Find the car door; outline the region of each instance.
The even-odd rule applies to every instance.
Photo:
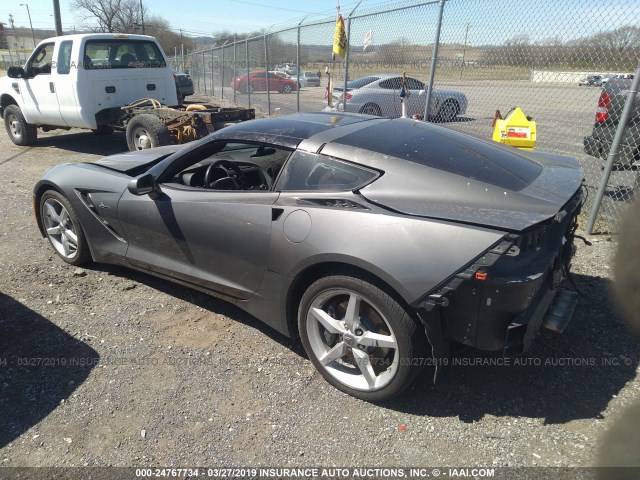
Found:
[[[44,124],[66,126],[61,114],[57,93],[57,88],[66,88],[62,85],[57,85],[58,77],[56,71],[54,58],[55,42],[42,44],[33,52],[25,66],[26,78],[20,80],[20,88],[24,104],[24,113],[29,122],[35,124]]]
[[[250,298],[258,288],[266,271],[272,224],[272,207],[280,194],[269,190],[213,190],[183,185],[175,181],[175,177],[162,181],[163,174],[159,177],[161,193],[156,199],[147,195],[137,196],[126,190],[118,205],[118,215],[128,243],[126,259],[131,264],[229,296],[242,299]]]
[[[409,94],[405,99],[407,102],[407,113],[410,117],[414,114],[424,114],[425,104],[426,100],[425,87],[424,83],[414,78],[407,77],[405,83],[407,91]]]
[[[258,72],[253,75],[253,76],[251,80],[251,83],[255,91],[266,91],[266,74],[263,72]]]

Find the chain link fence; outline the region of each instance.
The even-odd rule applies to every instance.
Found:
[[[637,190],[640,159],[640,109],[631,102],[626,119],[623,113],[625,101],[632,96],[633,75],[640,62],[640,3],[620,0],[545,0],[507,3],[497,0],[437,0],[389,4],[385,10],[365,9],[344,12],[349,48],[345,58],[332,61],[332,45],[336,16],[307,20],[280,30],[191,53],[184,68],[190,69],[197,93],[228,99],[266,115],[278,115],[304,111],[321,111],[330,103],[334,109],[391,117],[419,115],[448,128],[485,139],[492,139],[494,119],[518,107],[536,122],[537,138],[535,150],[576,157],[584,168],[589,200],[584,210],[600,208],[594,231],[613,231],[624,208]],[[404,100],[401,96],[403,72],[406,76]]]

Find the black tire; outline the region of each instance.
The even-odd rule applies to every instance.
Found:
[[[290,94],[293,90],[292,86],[288,84],[285,84],[282,88],[282,89],[281,93],[288,94]]]
[[[133,151],[162,146],[172,144],[171,137],[168,129],[161,118],[152,114],[142,114],[134,116],[128,123],[126,130],[127,145],[130,151]]]
[[[453,121],[460,111],[460,106],[456,100],[448,99],[441,105],[436,115],[436,121],[443,122],[448,122]]]
[[[109,135],[113,133],[115,128],[109,125],[99,125],[97,129],[92,129],[92,132],[96,134],[97,135]]]
[[[68,200],[61,194],[54,190],[48,190],[42,196],[39,203],[40,219],[47,238],[58,256],[67,263],[76,266],[83,265],[91,260],[91,254],[81,225],[75,210]],[[49,208],[53,208],[57,211],[59,205],[67,211],[68,220],[59,211],[58,216],[59,222],[52,218]],[[60,225],[64,224],[65,232],[56,233],[52,233],[52,226],[56,223]],[[75,248],[69,248],[69,232],[76,236]],[[65,240],[69,249],[69,254],[65,256],[65,248],[63,244]]]
[[[298,328],[303,345],[311,361],[326,381],[338,389],[357,398],[374,402],[385,401],[398,395],[411,385],[423,368],[427,342],[422,326],[410,313],[397,296],[376,285],[377,281],[356,273],[352,275],[335,275],[322,278],[310,285],[302,297],[298,313]],[[353,295],[359,299],[353,330],[344,326],[344,334],[333,333],[322,324],[312,312],[321,309],[331,318],[346,322],[349,315],[345,302],[350,303]],[[381,347],[377,340],[374,346],[366,347],[360,343],[367,335],[377,333],[394,339],[395,347]],[[356,352],[359,359],[376,371],[375,381],[372,386],[361,367],[351,362],[356,358]],[[323,366],[318,356],[327,355],[336,349],[347,348],[345,353]]]
[[[374,103],[368,103],[362,107],[359,113],[364,114],[376,116],[380,116],[382,115],[381,111],[380,106]]]
[[[248,93],[253,94],[255,90],[255,88],[253,84],[248,84]]]
[[[16,105],[8,105],[4,111],[4,121],[6,130],[12,142],[17,145],[22,146],[29,146],[35,144],[37,137],[37,126],[28,123],[25,119],[20,108]]]

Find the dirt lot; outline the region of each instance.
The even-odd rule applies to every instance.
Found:
[[[338,392],[325,383],[304,355],[299,343],[277,334],[229,304],[155,278],[114,266],[92,265],[85,269],[70,268],[55,256],[47,241],[40,237],[32,216],[31,190],[38,176],[57,163],[89,161],[127,148],[120,133],[108,140],[81,131],[43,134],[35,148],[17,148],[0,132],[0,409],[0,465],[7,466],[224,466],[236,465],[413,466],[586,466],[594,464],[599,439],[624,408],[640,398],[638,370],[640,350],[613,311],[608,294],[616,238],[592,237],[593,247],[580,246],[573,270],[583,296],[574,321],[560,338],[544,332],[527,356],[504,366],[486,366],[487,357],[470,351],[442,372],[436,385],[431,380],[433,372],[427,370],[417,384],[400,399],[382,406],[365,403]]]

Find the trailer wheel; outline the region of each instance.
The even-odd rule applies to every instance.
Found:
[[[170,134],[168,129],[161,118],[155,115],[149,114],[141,114],[133,117],[127,125],[126,132],[127,143],[130,151],[152,148],[172,144]]]

